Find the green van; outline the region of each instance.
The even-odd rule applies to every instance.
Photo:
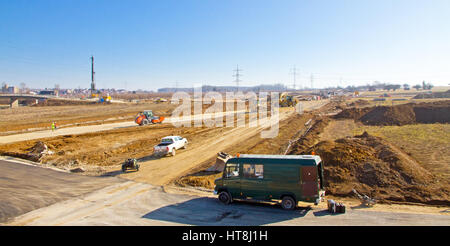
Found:
[[[320,157],[316,155],[238,155],[235,157],[231,158],[226,162],[223,173],[223,177],[215,180],[215,185],[214,194],[218,195],[218,199],[223,203],[228,204],[235,200],[272,201],[281,200],[281,205],[283,209],[293,210],[299,201],[318,203],[323,200],[325,193],[323,189],[323,165]]]

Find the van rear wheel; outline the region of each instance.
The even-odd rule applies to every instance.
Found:
[[[224,191],[220,192],[218,197],[219,201],[220,201],[225,204],[227,205],[231,203],[232,199],[231,200],[231,196],[228,191]]]
[[[291,210],[295,209],[296,206],[295,201],[291,196],[287,196],[283,197],[281,204],[282,208],[286,210]]]

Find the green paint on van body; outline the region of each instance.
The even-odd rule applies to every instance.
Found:
[[[323,189],[323,165],[320,157],[316,155],[241,155],[238,157],[230,158],[225,165],[223,177],[215,180],[215,191],[217,194],[223,191],[228,191],[231,195],[233,199],[240,199],[262,201],[266,201],[281,200],[284,196],[288,195],[294,198],[296,202],[301,201],[318,203],[324,194]]]

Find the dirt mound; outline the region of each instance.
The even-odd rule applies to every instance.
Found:
[[[373,108],[372,110],[365,114],[358,119],[364,124],[369,125],[402,125],[411,124],[415,123],[415,113],[412,104],[406,104],[404,105],[399,105],[391,107],[392,106],[382,106]]]
[[[53,151],[49,150],[49,149],[46,144],[40,141],[37,141],[33,146],[29,148],[22,152],[18,152],[14,151],[15,152],[8,151],[4,151],[0,150],[0,155],[10,156],[28,160],[36,162],[40,162],[41,160],[44,156],[53,154]]]
[[[34,107],[53,106],[60,106],[79,105],[88,105],[97,104],[97,102],[89,101],[80,101],[68,100],[50,99],[46,99],[48,100],[42,100],[37,103],[38,104],[31,105]]]
[[[300,153],[294,154],[305,154],[313,151],[320,155],[324,163],[325,188],[327,193],[337,196],[348,197],[353,197],[352,188],[377,199],[380,202],[388,203],[392,202],[415,203],[421,203],[435,205],[450,206],[450,189],[447,181],[440,181],[433,175],[422,167],[415,161],[405,154],[386,143],[381,139],[365,133],[363,135],[331,141],[324,141]]]
[[[319,138],[319,134],[323,131],[330,121],[330,119],[326,117],[322,118],[320,118],[315,120],[315,121],[309,129],[304,133],[304,135],[299,138],[296,142],[292,144],[287,154],[292,155],[296,153],[302,152],[306,150],[309,146],[313,146],[317,143]]]
[[[215,186],[214,181],[218,178],[222,177],[223,173],[221,172],[214,172],[202,171],[197,173],[186,176],[176,180],[174,184],[184,187],[190,187],[188,186],[197,187],[203,187],[209,189],[214,189]]]
[[[333,117],[336,119],[352,119],[360,121],[364,124],[369,125],[376,125],[380,126],[395,125],[399,126],[403,125],[419,123],[450,123],[450,101],[437,101],[439,102],[425,103],[421,103],[417,104],[413,103],[403,104],[392,106],[383,106],[364,108],[348,108]]]
[[[372,108],[345,108],[339,113],[337,114],[332,118],[337,119],[351,119],[358,120],[364,115],[368,112],[372,110]]]
[[[450,90],[449,90],[445,92],[441,92],[425,93],[421,93],[412,98],[414,99],[425,99],[442,98],[450,98]]]
[[[370,105],[370,102],[366,101],[368,100],[359,99],[353,102],[348,104],[348,106],[353,107],[361,107],[365,106]]]
[[[450,101],[437,101],[439,102],[425,103],[417,104],[414,108],[416,118],[416,122],[421,123],[450,123]]]

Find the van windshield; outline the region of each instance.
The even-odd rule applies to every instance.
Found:
[[[225,171],[225,177],[227,178],[234,177],[238,177],[239,175],[239,164],[227,164]]]

